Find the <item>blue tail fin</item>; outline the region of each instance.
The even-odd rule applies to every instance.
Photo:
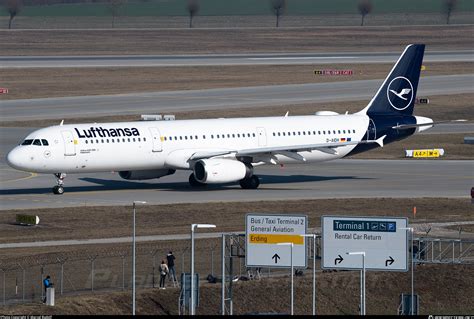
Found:
[[[375,95],[369,103],[366,108],[359,112],[369,115],[413,115],[414,106],[423,58],[425,46],[424,44],[412,44],[407,46],[397,62]]]

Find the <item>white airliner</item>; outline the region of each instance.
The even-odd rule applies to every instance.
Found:
[[[32,132],[6,156],[8,164],[16,169],[30,172],[55,174],[58,183],[53,189],[54,194],[64,194],[63,184],[66,173],[86,173],[118,171],[122,178],[130,180],[152,179],[172,174],[178,169],[192,171],[188,182],[195,187],[216,183],[240,182],[243,189],[256,189],[259,185],[259,179],[253,172],[253,168],[258,165],[329,161],[377,147],[409,136],[417,132],[430,128],[434,123],[430,118],[412,116],[425,45],[408,45],[390,73],[366,108],[357,113],[340,115],[333,112],[319,112],[314,115],[246,118],[162,121],[139,121],[133,122],[77,124],[52,126]]]

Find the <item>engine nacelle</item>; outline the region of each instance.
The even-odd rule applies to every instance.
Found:
[[[194,166],[194,176],[197,181],[210,184],[215,183],[221,183],[234,182],[246,178],[251,177],[253,172],[251,167],[246,165],[240,161],[228,159],[204,159],[196,162]]]
[[[168,175],[174,174],[176,170],[172,169],[158,169],[156,170],[147,170],[125,171],[120,171],[119,174],[120,177],[127,180],[142,180],[159,178]]]

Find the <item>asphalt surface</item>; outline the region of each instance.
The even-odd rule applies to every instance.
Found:
[[[198,190],[191,188],[187,182],[190,172],[178,171],[173,175],[156,180],[140,181],[124,181],[115,173],[82,174],[70,175],[65,179],[65,195],[52,195],[51,188],[56,184],[53,175],[38,175],[15,171],[4,164],[0,164],[1,183],[0,196],[1,210],[55,207],[124,205],[136,200],[143,200],[150,204],[161,204],[222,201],[244,201],[327,198],[356,198],[387,197],[412,198],[421,197],[461,197],[468,198],[474,181],[474,160],[455,161],[454,160],[338,160],[326,163],[279,166],[264,166],[255,168],[255,172],[260,178],[261,184],[258,190],[242,190],[238,184],[214,185]]]
[[[146,55],[70,56],[0,56],[0,68],[59,67],[148,67],[183,66],[237,65],[312,64],[333,64],[374,63],[392,63],[396,62],[401,52],[351,52],[347,53],[321,53],[247,54],[191,55]],[[474,51],[466,50],[464,51],[434,51],[425,53],[424,62],[474,62]]]
[[[2,121],[15,121],[41,119],[64,119],[76,117],[87,117],[126,114],[149,113],[154,114],[181,111],[189,111],[240,108],[250,108],[260,106],[299,104],[318,102],[351,101],[369,99],[376,93],[383,80],[343,81],[339,82],[247,87],[215,89],[158,92],[126,94],[54,98],[2,101],[0,105],[0,113]],[[433,76],[421,77],[417,97],[428,96],[467,93],[474,93],[474,74],[463,74],[459,75]]]

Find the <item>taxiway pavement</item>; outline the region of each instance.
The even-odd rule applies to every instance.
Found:
[[[153,92],[144,93],[53,98],[14,100],[0,102],[0,114],[3,121],[15,121],[41,119],[64,119],[78,117],[104,116],[126,114],[149,113],[153,114],[182,111],[213,110],[217,109],[246,108],[265,106],[316,103],[370,99],[377,91],[383,80],[375,80],[345,81],[337,82],[263,86],[197,90]],[[459,75],[429,76],[420,79],[417,97],[440,95],[467,93],[474,93],[474,74],[461,74]]]
[[[0,198],[1,210],[56,207],[126,205],[135,200],[142,200],[150,204],[162,204],[200,202],[276,200],[293,199],[397,197],[402,198],[427,197],[463,197],[468,198],[474,181],[474,160],[358,160],[345,159],[324,163],[281,166],[264,166],[255,168],[255,172],[260,178],[261,184],[258,190],[242,190],[238,184],[210,185],[204,189],[192,189],[188,183],[189,171],[178,171],[173,175],[154,180],[142,181],[129,181],[121,179],[116,173],[105,173],[68,175],[65,181],[65,195],[53,195],[51,189],[56,184],[53,175],[38,175],[15,171],[4,164],[0,164],[1,183]]]
[[[301,64],[346,64],[369,63],[395,63],[400,55],[400,52],[346,52],[344,53],[289,53],[277,54],[273,53],[261,54],[220,54],[198,55],[130,55],[64,56],[0,56],[0,68],[63,67],[154,67],[179,66],[200,66],[223,65],[278,65]],[[467,50],[459,51],[427,51],[424,58],[424,62],[474,62],[474,51]]]

